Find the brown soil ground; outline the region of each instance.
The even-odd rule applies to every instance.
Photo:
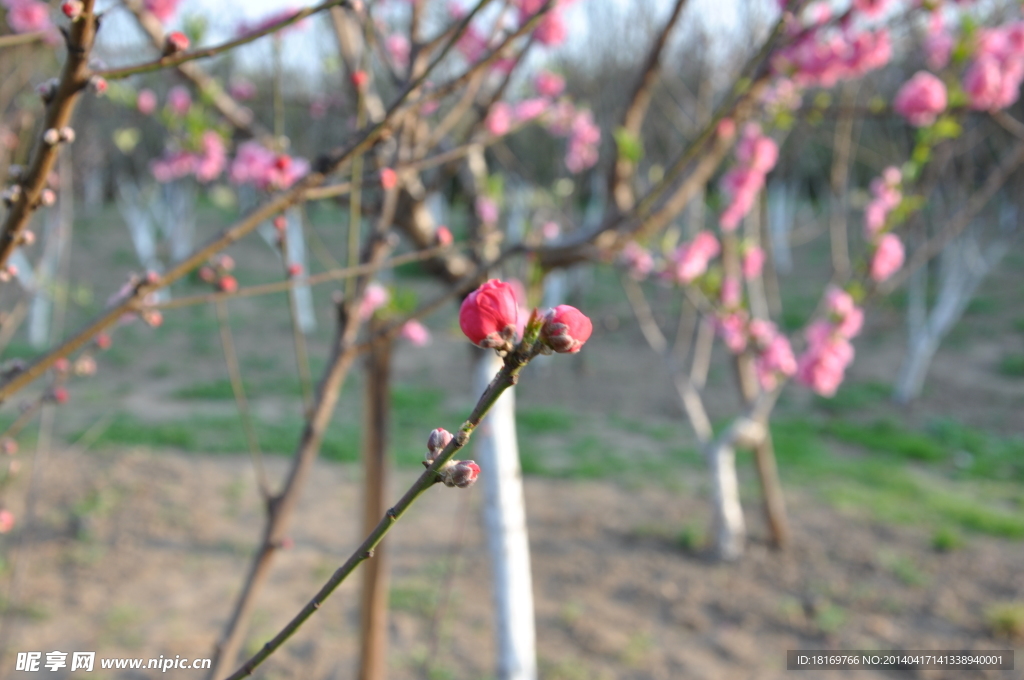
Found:
[[[991,637],[983,614],[989,603],[1024,598],[1024,544],[972,536],[968,549],[942,554],[931,551],[928,536],[919,530],[878,525],[862,516],[843,515],[802,494],[791,492],[793,546],[780,554],[765,547],[757,510],[747,510],[754,537],[747,556],[740,564],[720,565],[679,545],[678,527],[706,520],[707,506],[697,490],[586,481],[528,479],[526,485],[536,595],[539,654],[543,678],[783,678],[786,649],[1006,649],[1013,643]],[[35,481],[50,491],[35,507],[36,530],[25,534],[14,565],[19,597],[0,636],[8,652],[2,671],[11,676],[14,651],[97,651],[99,657],[207,657],[254,549],[262,514],[247,458],[211,458],[125,451],[86,458],[67,451],[52,453]],[[482,539],[478,489],[465,492],[440,487],[430,492],[390,536],[386,547],[393,567],[389,654],[392,678],[491,678],[494,658],[488,562]],[[354,466],[319,463],[294,524],[294,547],[281,554],[255,616],[248,651],[253,651],[303,605],[358,541],[359,471]],[[267,678],[353,678],[357,646],[357,581],[344,584],[318,613],[256,676]],[[860,672],[856,678],[1022,678],[1024,672]],[[200,677],[199,671],[123,672],[105,677]],[[96,509],[85,523],[71,519],[85,503]],[[893,563],[921,565],[900,580]],[[806,673],[808,678],[850,677],[839,671]],[[411,471],[401,472],[392,487],[411,481]],[[272,460],[271,472],[282,475],[285,461]]]

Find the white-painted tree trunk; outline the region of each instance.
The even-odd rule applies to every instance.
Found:
[[[745,524],[740,500],[738,479],[736,471],[734,447],[727,445],[717,445],[713,442],[708,449],[707,455],[712,484],[712,500],[714,511],[715,534],[714,545],[715,552],[720,559],[729,561],[738,559],[743,553],[745,541]]]
[[[792,262],[790,244],[790,235],[796,218],[797,196],[796,191],[781,183],[772,183],[767,190],[768,216],[768,230],[771,240],[771,245],[775,268],[780,274],[788,274],[792,269]]]
[[[893,398],[897,403],[906,404],[920,396],[933,358],[943,339],[960,319],[984,278],[993,270],[1008,249],[1010,240],[1018,230],[1017,211],[1008,205],[1000,213],[997,234],[984,249],[979,245],[981,225],[970,227],[965,234],[946,245],[940,257],[938,267],[938,289],[933,307],[929,310],[927,306],[928,273],[926,267],[922,266],[912,274],[909,282],[907,319],[908,331],[907,349],[895,384]]]
[[[497,401],[474,434],[475,458],[481,468],[481,484],[484,495],[484,521],[492,568],[498,655],[497,679],[502,680],[537,680],[536,646],[531,568],[522,480],[515,424],[515,388],[510,388]],[[502,360],[489,350],[478,359],[473,382],[474,394],[481,394],[502,367]]]

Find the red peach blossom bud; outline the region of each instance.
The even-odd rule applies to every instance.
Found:
[[[144,310],[141,315],[143,322],[153,328],[161,327],[163,320],[162,313],[158,310]]]
[[[368,75],[366,71],[358,70],[353,72],[351,76],[351,80],[353,84],[356,88],[361,90],[366,84],[368,81]]]
[[[160,280],[160,276],[157,272],[153,271],[147,271],[145,278],[146,284],[153,285],[157,284]]]
[[[99,76],[92,76],[89,81],[89,85],[98,96],[102,96],[108,90],[108,84],[106,80]]]
[[[174,31],[167,35],[164,53],[169,55],[187,50],[190,46],[190,42],[187,36],[183,33],[179,31]]]
[[[238,287],[238,283],[235,277],[229,275],[221,278],[218,283],[218,286],[221,291],[228,293],[233,293],[237,291]]]
[[[516,332],[518,317],[518,306],[513,288],[510,284],[492,278],[467,296],[460,307],[459,319],[460,327],[469,340],[479,347],[501,349],[508,348]]]
[[[277,156],[274,162],[274,165],[277,170],[286,171],[291,167],[292,163],[292,159],[288,155],[282,154]]]
[[[43,142],[50,146],[53,146],[60,142],[61,138],[60,132],[54,128],[50,128],[45,131],[43,137]]]
[[[74,373],[78,376],[83,377],[95,375],[97,367],[95,359],[91,356],[87,355],[83,355],[76,360],[74,364]]]
[[[279,231],[284,231],[287,226],[287,220],[283,215],[279,215],[274,218],[273,223],[274,228]]]
[[[480,470],[479,466],[473,461],[454,461],[451,465],[446,468],[442,474],[442,480],[445,485],[449,487],[467,488],[473,485],[479,476]]]
[[[6,455],[13,456],[18,452],[18,445],[17,441],[10,437],[3,437],[0,441],[0,452]]]
[[[303,271],[302,265],[297,263],[292,263],[288,268],[288,276],[294,278],[302,275]]]
[[[44,188],[40,195],[40,201],[42,205],[48,207],[54,205],[56,200],[56,194],[52,189],[48,188]]]
[[[0,269],[0,282],[7,282],[16,276],[18,271],[16,265],[8,264]]]
[[[54,361],[53,365],[53,369],[56,373],[61,374],[66,374],[70,368],[70,364],[69,360],[65,357],[60,357]]]
[[[63,14],[73,21],[77,20],[80,16],[84,8],[83,3],[79,0],[68,0],[61,5],[61,10]]]
[[[392,168],[383,168],[380,173],[381,186],[386,190],[390,190],[397,186],[398,179],[397,174]]]
[[[726,140],[732,139],[736,133],[736,122],[730,118],[723,118],[718,124],[716,131],[719,137]]]
[[[546,313],[541,333],[541,339],[554,351],[560,353],[577,353],[592,334],[593,326],[591,320],[576,308],[568,305],[560,305]]]
[[[219,267],[226,271],[232,271],[235,267],[235,260],[229,255],[223,254],[218,257],[217,263]]]
[[[52,390],[48,395],[49,399],[59,404],[65,404],[69,398],[68,390],[65,387],[59,386],[52,389]]]
[[[21,244],[27,247],[33,245],[35,242],[35,234],[30,230],[26,230],[22,233],[21,240]]]
[[[442,428],[438,428],[429,433],[427,445],[428,452],[425,460],[432,462],[438,455],[453,439],[453,435],[449,432]]]
[[[209,266],[204,266],[200,268],[198,274],[200,279],[205,282],[209,283],[213,283],[216,278],[216,274],[213,268]]]
[[[0,534],[8,533],[13,529],[15,522],[15,517],[8,509],[0,509]]]
[[[281,539],[280,545],[281,549],[286,549],[284,550],[290,549],[294,547],[294,542],[293,537],[287,536]]]
[[[449,228],[444,225],[440,225],[437,229],[436,233],[437,239],[440,245],[445,246],[451,245],[453,241],[453,236]]]
[[[59,131],[60,140],[69,143],[69,144],[74,142],[76,136],[74,130],[70,126],[65,126]]]
[[[105,333],[101,333],[94,337],[95,344],[102,350],[106,350],[109,349],[112,343],[111,337]]]

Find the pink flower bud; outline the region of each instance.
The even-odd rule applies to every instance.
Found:
[[[371,282],[367,287],[359,306],[357,313],[358,317],[364,321],[370,319],[377,310],[388,303],[391,299],[391,295],[388,289],[376,282]]]
[[[436,234],[439,245],[446,246],[453,244],[453,236],[449,228],[444,225],[442,225],[437,228]]]
[[[35,242],[35,234],[30,230],[26,230],[22,233],[21,240],[21,244],[27,247],[32,246]]]
[[[172,54],[184,51],[188,49],[190,45],[189,39],[182,31],[175,31],[168,34],[166,39],[165,54]]]
[[[55,78],[51,78],[37,86],[36,91],[43,101],[48,104],[54,98],[59,86],[59,80]]]
[[[902,267],[905,257],[904,246],[898,237],[890,233],[882,237],[872,259],[870,275],[874,281],[881,282],[886,280]]]
[[[94,337],[94,341],[98,347],[102,350],[106,350],[110,348],[112,341],[109,335],[105,333],[101,333]]]
[[[153,113],[157,106],[157,96],[151,89],[143,89],[137,94],[136,106],[137,110],[144,115],[149,115]]]
[[[515,335],[518,319],[518,306],[513,287],[508,283],[492,278],[467,296],[460,307],[459,321],[462,331],[473,344],[485,348],[505,348],[510,344]]]
[[[92,76],[89,81],[89,85],[98,96],[105,94],[108,88],[108,84],[106,80],[99,76]]]
[[[386,190],[394,189],[397,185],[398,181],[397,173],[391,168],[383,168],[380,173],[381,186]]]
[[[8,509],[2,509],[0,512],[0,535],[11,531],[15,523],[15,517]]]
[[[428,437],[427,446],[428,452],[425,460],[432,462],[451,441],[454,437],[451,433],[442,428],[437,428],[431,432]]]
[[[216,274],[213,268],[209,266],[204,266],[199,269],[198,275],[201,280],[208,283],[213,283],[216,278]]]
[[[42,205],[48,207],[54,205],[56,200],[56,194],[52,189],[48,188],[44,188],[40,195],[40,201]]]
[[[162,313],[158,310],[144,310],[141,315],[143,322],[153,328],[161,327],[163,320]]]
[[[442,480],[445,485],[449,487],[467,488],[473,485],[478,477],[480,472],[479,466],[473,461],[454,461],[452,465],[447,466],[442,474]]]
[[[423,324],[416,320],[410,320],[403,325],[400,334],[404,338],[415,346],[420,347],[426,346],[430,341],[430,332]]]
[[[894,110],[915,127],[923,127],[932,125],[939,114],[945,110],[947,103],[947,94],[946,87],[940,79],[926,71],[919,71],[899,89],[896,95],[893,105]]]
[[[221,254],[217,260],[217,266],[218,266],[225,271],[232,271],[235,267],[235,262],[233,258],[229,255],[225,254]]]
[[[0,452],[6,455],[13,456],[18,452],[18,445],[17,441],[10,437],[3,437],[0,441]]]
[[[96,373],[97,365],[95,359],[89,355],[83,355],[76,360],[74,364],[74,373],[78,376],[82,377],[94,375]]]
[[[65,126],[59,131],[60,140],[70,144],[74,142],[76,137],[74,130],[70,126]]]
[[[53,371],[59,374],[67,374],[70,368],[70,364],[69,360],[65,357],[60,357],[54,361],[53,366]]]
[[[47,145],[51,146],[55,145],[60,142],[61,137],[58,129],[50,128],[45,131],[43,136],[43,140]]]
[[[230,275],[225,275],[218,282],[218,288],[225,293],[233,293],[237,291],[238,287],[238,283],[236,278]]]
[[[287,272],[288,272],[288,276],[294,278],[302,275],[303,271],[302,265],[298,263],[293,263],[289,265]]]
[[[559,353],[577,353],[592,334],[593,328],[591,320],[576,308],[568,305],[560,305],[546,313],[541,333],[541,338],[550,348]]]
[[[754,246],[747,250],[743,257],[742,264],[742,272],[745,279],[753,279],[761,275],[765,258],[764,252],[760,247]]]
[[[81,14],[84,8],[81,0],[68,0],[61,5],[61,10],[63,14],[73,21],[77,20]]]
[[[69,392],[64,386],[59,386],[54,388],[53,389],[49,396],[51,400],[59,404],[65,404],[69,398]]]
[[[174,114],[181,116],[185,115],[191,107],[192,102],[191,95],[186,87],[180,86],[174,86],[168,93],[167,105]]]
[[[351,82],[357,89],[362,90],[366,85],[369,78],[367,72],[362,70],[355,70],[351,76]]]
[[[287,220],[283,215],[279,215],[274,218],[273,223],[274,228],[280,232],[283,232],[287,226]]]

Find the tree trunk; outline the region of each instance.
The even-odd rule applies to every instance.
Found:
[[[715,528],[714,550],[718,558],[727,561],[737,560],[743,553],[745,541],[745,527],[743,513],[740,501],[738,481],[735,464],[735,451],[731,446],[711,444],[707,454],[709,468],[711,472]]]
[[[484,521],[492,567],[498,655],[498,680],[537,680],[532,582],[523,490],[515,425],[514,387],[506,391],[482,422],[474,437],[476,458],[480,466],[484,498]],[[478,357],[474,381],[474,394],[482,393],[503,364],[492,350]]]
[[[391,343],[389,339],[383,338],[373,343],[366,361],[365,436],[363,448],[364,468],[364,501],[363,534],[369,534],[385,512],[387,435],[390,415],[390,371]],[[363,567],[363,584],[361,602],[361,652],[359,674],[360,680],[383,680],[386,676],[388,584],[387,562],[385,558],[386,543],[382,543]],[[371,333],[375,331],[376,324],[371,324]]]

